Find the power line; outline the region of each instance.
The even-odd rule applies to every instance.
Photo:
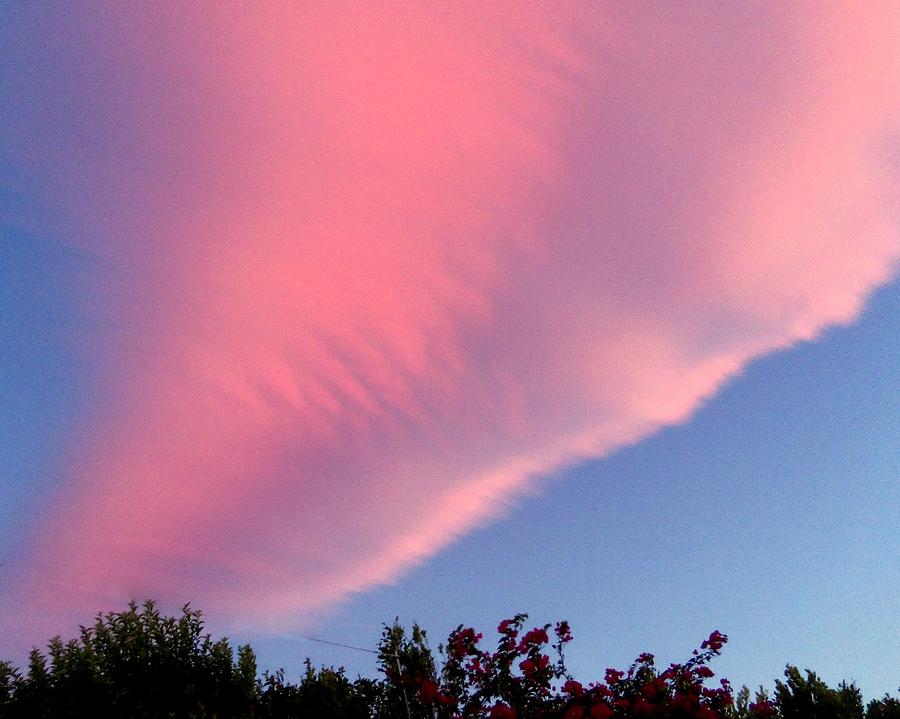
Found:
[[[373,654],[379,654],[379,652],[374,650],[351,645],[324,640],[310,637],[298,636],[299,639],[310,641],[333,646],[340,647]]]
[[[378,655],[380,652],[374,650],[336,642],[309,637],[299,636],[300,639],[319,643]],[[403,699],[408,719],[411,717],[409,702],[405,686],[401,686]],[[398,676],[402,674],[398,653],[388,655],[393,658],[397,668]]]

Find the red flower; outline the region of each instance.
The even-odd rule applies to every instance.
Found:
[[[754,702],[749,705],[750,712],[754,717],[758,717],[761,719],[768,719],[775,716],[775,708],[772,702],[767,700],[758,703]]]
[[[722,646],[727,642],[727,636],[721,633],[717,629],[710,634],[708,639],[701,643],[701,649],[708,649],[711,651],[716,653],[720,651]]]
[[[613,710],[606,704],[601,702],[591,706],[589,716],[593,719],[608,719],[613,716]]]
[[[424,704],[431,704],[437,695],[439,686],[429,679],[424,679],[419,689],[419,700]]]
[[[523,649],[530,645],[540,645],[548,642],[549,640],[546,630],[539,628],[535,628],[525,634],[519,646]]]
[[[536,662],[531,659],[526,659],[521,662],[519,666],[526,678],[532,678],[535,673],[539,670],[546,669],[549,664],[549,657],[545,655],[540,655]]]
[[[651,715],[653,711],[653,705],[641,698],[637,698],[632,705],[632,710],[635,717],[647,717]]]
[[[621,680],[624,676],[624,672],[619,671],[611,668],[607,668],[605,674],[605,682],[608,684],[614,684]]]
[[[515,719],[516,715],[515,711],[507,705],[498,703],[492,707],[489,717],[492,719]]]
[[[575,680],[570,679],[565,682],[562,688],[563,692],[577,696],[582,694],[584,690],[583,685],[579,682]]]
[[[453,658],[460,658],[466,655],[478,642],[482,638],[482,634],[476,634],[473,628],[464,628],[452,635],[452,639],[450,643],[449,652]]]
[[[704,678],[710,678],[714,676],[714,672],[706,666],[698,666],[693,672],[698,676]]]
[[[555,633],[559,640],[564,643],[568,642],[572,640],[572,634],[568,622],[562,621],[555,624]]]

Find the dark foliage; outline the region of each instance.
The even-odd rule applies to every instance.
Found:
[[[893,698],[886,694],[883,698],[876,700],[872,700],[868,703],[866,711],[866,719],[900,719],[900,698]]]
[[[813,672],[807,669],[805,678],[797,667],[789,666],[784,671],[786,681],[776,681],[775,698],[783,719],[863,719],[864,713],[861,693],[854,685],[843,682],[835,689],[829,687]]]
[[[273,673],[266,672],[259,685],[256,710],[252,715],[264,719],[301,719],[305,717],[336,717],[342,719],[369,719],[381,693],[379,683],[368,679],[349,680],[343,668],[336,669],[330,668],[314,669],[310,661],[306,660],[305,671],[297,685],[284,680],[284,671],[280,669]]]
[[[654,656],[644,653],[624,672],[607,668],[601,680],[583,685],[568,674],[563,650],[572,637],[566,622],[526,629],[524,613],[502,622],[497,629],[500,639],[494,652],[481,648],[481,634],[460,625],[441,648],[443,662],[436,664],[424,630],[414,624],[410,634],[396,621],[385,628],[377,650],[381,679],[349,678],[343,668],[315,668],[308,659],[296,684],[285,679],[284,669],[258,675],[255,655],[249,645],[232,648],[227,639],[214,640],[205,630],[200,613],[185,605],[179,617],[164,617],[150,600],[141,606],[131,603],[126,611],[97,616],[93,626],[81,628],[77,638],[67,642],[54,637],[44,652],[33,649],[24,670],[0,661],[0,719],[299,719],[325,717],[339,719],[900,719],[900,700],[886,695],[865,705],[856,686],[844,682],[832,689],[813,672],[788,665],[771,698],[761,687],[753,698],[745,687],[733,695],[727,679],[714,680],[709,664],[727,643],[727,636],[714,631],[686,662],[657,669]]]
[[[154,603],[149,601],[139,607],[133,602],[125,612],[97,616],[93,626],[81,627],[79,637],[65,643],[57,637],[50,641],[46,655],[35,649],[31,653],[26,673],[22,674],[4,666],[3,711],[3,717],[28,719],[73,717],[154,719],[158,717],[188,717],[215,716],[223,719],[248,716],[256,701],[256,660],[249,646],[239,647],[237,657],[226,639],[215,641],[204,632],[200,613],[185,606],[179,618],[161,616]]]

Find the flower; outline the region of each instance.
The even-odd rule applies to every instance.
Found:
[[[424,679],[419,688],[419,695],[420,701],[427,704],[434,701],[438,692],[438,685],[433,681],[429,679]]]
[[[598,702],[590,708],[589,716],[593,719],[608,719],[613,716],[613,711],[606,703]]]
[[[473,628],[461,628],[451,636],[449,650],[450,655],[454,658],[460,658],[466,655],[478,642],[482,637],[481,633],[476,634]]]
[[[547,669],[549,662],[549,657],[546,655],[541,655],[534,659],[524,659],[519,665],[525,677],[531,679],[538,671]]]
[[[536,628],[526,633],[520,643],[520,648],[524,649],[531,645],[540,645],[548,642],[549,640],[546,630],[542,628]]]
[[[507,705],[506,704],[498,703],[492,707],[489,717],[492,719],[515,719],[516,715],[515,710]]]
[[[710,634],[708,639],[701,643],[701,649],[709,649],[711,652],[718,653],[723,645],[727,642],[727,636],[721,633],[717,629]]]
[[[763,701],[750,703],[748,707],[752,716],[762,719],[768,719],[775,716],[776,713],[774,704],[771,701],[765,700]]]
[[[555,626],[555,633],[559,640],[564,643],[571,641],[572,637],[571,631],[567,621],[560,621]]]

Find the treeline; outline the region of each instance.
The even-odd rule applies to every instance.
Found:
[[[132,603],[126,611],[101,615],[73,641],[51,640],[45,652],[33,650],[24,669],[0,661],[0,719],[86,718],[95,719],[291,719],[327,717],[337,719],[843,719],[900,719],[900,699],[888,696],[865,703],[854,684],[827,685],[815,673],[788,666],[770,695],[762,688],[753,695],[744,687],[735,693],[727,679],[716,678],[709,664],[728,640],[716,630],[682,663],[657,668],[653,654],[642,654],[625,670],[608,669],[594,683],[582,684],[569,675],[563,652],[572,635],[566,622],[527,628],[527,615],[518,615],[498,625],[499,641],[492,651],[481,647],[482,635],[460,625],[439,649],[440,663],[436,662],[423,630],[415,625],[409,633],[397,623],[386,626],[377,650],[381,677],[350,679],[343,668],[315,667],[308,660],[298,680],[288,680],[282,670],[259,674],[255,654],[249,645],[233,648],[226,639],[214,640],[204,629],[201,613],[186,606],[179,617],[163,616],[152,601],[139,606]]]

